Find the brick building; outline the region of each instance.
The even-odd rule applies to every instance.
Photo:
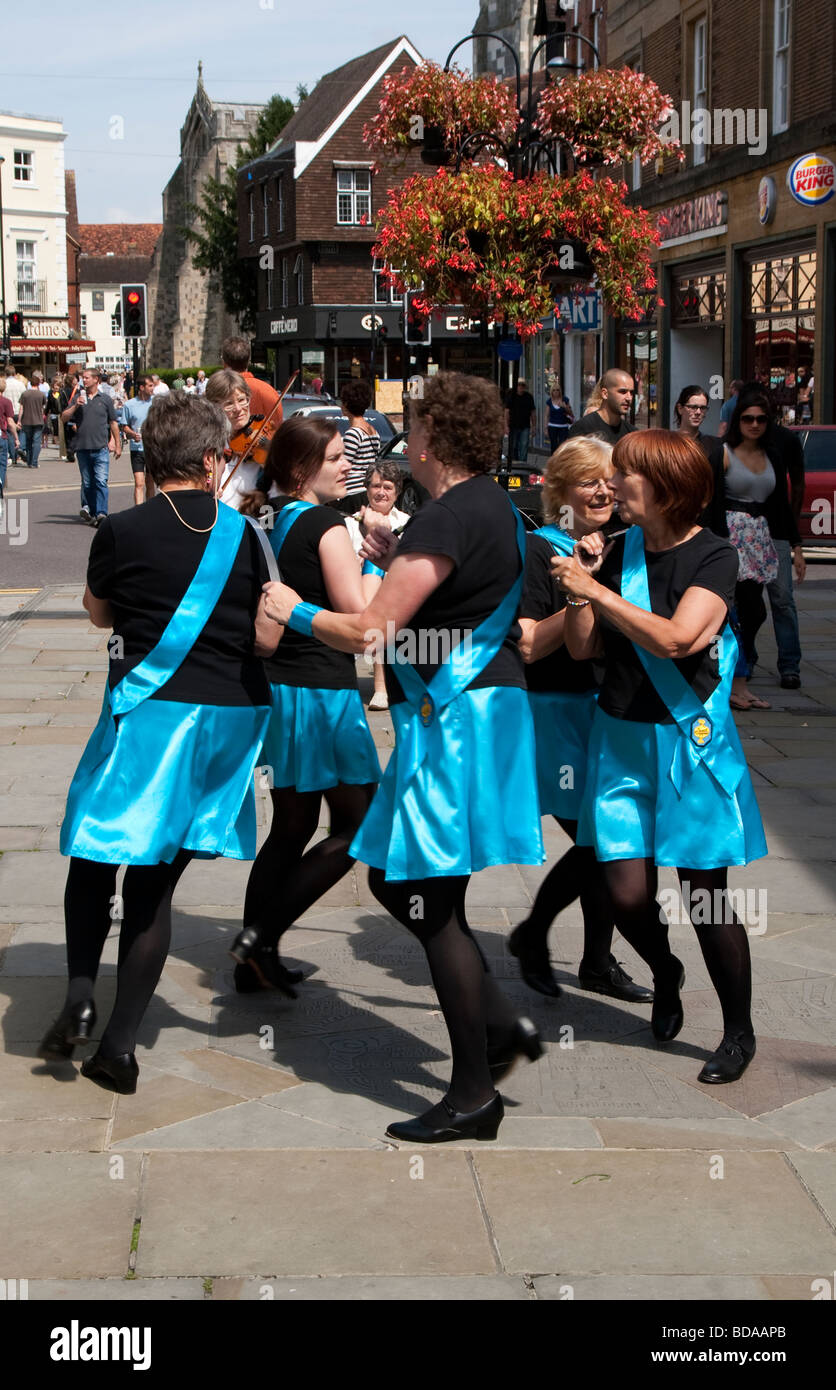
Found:
[[[813,420],[822,423],[834,421],[834,304],[836,300],[836,202],[833,165],[836,161],[836,11],[831,0],[673,0],[609,0],[607,19],[608,62],[642,67],[672,98],[687,157],[683,166],[666,157],[660,173],[653,165],[633,174],[634,197],[666,218],[658,264],[662,307],[650,305],[646,323],[609,326],[607,355],[634,373],[640,385],[638,423],[670,425],[674,400],[684,386],[714,378],[713,397],[731,378],[759,376],[771,385],[788,423],[798,418],[798,387],[814,377]],[[706,431],[717,425],[720,400],[713,399]]]
[[[236,320],[226,313],[216,278],[198,271],[193,264],[194,248],[181,231],[195,220],[189,206],[198,205],[207,177],[223,178],[227,168],[236,163],[238,148],[254,129],[263,106],[250,103],[217,103],[210,98],[204,86],[200,64],[196,91],[180,133],[181,159],[163,192],[163,228],[152,259],[149,280],[149,336],[146,346],[146,365],[190,367],[220,362],[220,346],[224,337],[239,330]]]
[[[238,171],[239,256],[259,259],[257,347],[276,349],[276,381],[282,385],[297,368],[304,383],[320,376],[333,395],[352,375],[392,382],[380,388],[379,400],[390,409],[399,410],[402,373],[401,300],[385,286],[370,254],[376,217],[387,200],[389,188],[424,168],[416,151],[396,165],[382,160],[379,168],[362,141],[363,126],[377,110],[380,86],[387,73],[421,62],[421,55],[403,36],[326,74],[289,122],[270,151]],[[433,317],[430,364],[491,374],[493,362],[490,352],[480,347],[479,332],[452,305]],[[374,320],[383,331],[373,351],[371,328]]]

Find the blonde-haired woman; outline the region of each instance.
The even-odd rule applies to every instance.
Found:
[[[613,474],[611,445],[593,436],[578,436],[565,442],[548,461],[543,490],[547,525],[527,537],[525,582],[519,620],[522,631],[520,645],[526,667],[529,700],[535,727],[540,815],[552,815],[573,843],[543,881],[529,915],[513,932],[508,947],[519,960],[523,977],[532,989],[555,998],[561,993],[550,966],[547,936],[554,918],[580,896],[584,925],[584,947],[578,975],[581,988],[635,1003],[651,1003],[652,992],[634,983],[611,954],[613,916],[604,878],[592,848],[575,844],[585,783],[588,747],[597,693],[597,681],[592,661],[574,661],[563,643],[567,600],[557,587],[549,565],[554,554],[570,555],[579,538],[605,529],[612,518],[613,500],[608,481]]]
[[[603,377],[598,379],[588,399],[584,408],[583,414],[587,415],[595,411],[599,410],[603,402],[602,387]]]

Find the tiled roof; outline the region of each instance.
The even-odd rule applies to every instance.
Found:
[[[105,256],[97,255],[93,256],[82,253],[79,258],[79,281],[82,287],[93,285],[112,285],[147,282],[150,272],[151,256]]]
[[[109,253],[119,256],[151,256],[162,231],[162,224],[81,224],[79,228],[79,237],[83,254],[94,256],[105,256]]]

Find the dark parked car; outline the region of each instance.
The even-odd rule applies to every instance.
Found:
[[[343,435],[349,427],[349,420],[343,413],[339,402],[326,400],[321,396],[308,396],[287,394],[283,402],[283,410],[285,419],[296,413],[334,420]],[[369,409],[365,414],[365,418],[375,427],[383,444],[391,440],[396,433],[395,428],[387,415],[374,409]]]
[[[526,466],[516,466],[512,473],[503,462],[499,471],[494,475],[498,483],[506,488],[522,515],[527,529],[534,529],[543,524],[541,492],[542,475],[528,473]],[[408,434],[400,432],[381,449],[379,457],[395,459],[407,477],[397,506],[412,515],[429,496],[425,488],[412,477],[409,461],[406,453]]]
[[[805,462],[805,490],[799,529],[804,546],[833,546],[836,542],[836,426],[805,426],[788,427],[801,436]]]

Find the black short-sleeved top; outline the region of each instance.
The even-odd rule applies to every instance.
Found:
[[[118,649],[111,638],[110,689],[152,651],[185,594],[201,560],[211,533],[197,534],[179,520],[165,496],[159,494],[143,505],[110,516],[100,525],[92,542],[86,579],[92,595],[110,603],[114,617],[114,636],[122,639],[125,659],[114,659]],[[260,659],[254,655],[254,622],[263,583],[270,579],[265,559],[253,526],[247,525],[228,579],[219,600],[193,648],[169,681],[151,697],[176,702],[233,706],[269,704],[269,692]],[[207,493],[178,489],[170,494],[179,514],[194,528],[210,527],[215,515],[215,502]]]
[[[110,435],[110,424],[116,421],[116,412],[112,399],[100,389],[77,409],[72,421],[77,427],[74,448],[80,450],[96,450],[107,446]]]
[[[397,554],[417,553],[448,556],[455,568],[414,615],[406,630],[416,634],[419,655],[421,630],[448,634],[449,645],[456,645],[466,631],[473,631],[496,610],[520,574],[521,562],[516,540],[516,521],[507,494],[488,476],[479,474],[453,486],[438,499],[428,501],[412,516],[400,539]],[[525,687],[524,667],[517,643],[522,632],[515,618],[498,652],[467,689],[501,686]],[[404,699],[397,677],[397,663],[385,667],[387,689],[391,705]],[[439,668],[440,662],[415,663],[417,672],[427,684]],[[440,655],[444,652],[443,640],[426,644],[425,656]]]
[[[574,438],[580,436],[597,435],[613,446],[622,438],[628,434],[634,432],[635,427],[623,417],[617,428],[612,426],[602,418],[598,411],[592,411],[575,420],[569,429],[567,438]]]
[[[738,569],[738,556],[731,544],[703,528],[694,537],[678,546],[659,552],[645,552],[652,613],[670,619],[687,588],[700,587],[720,596],[728,608],[732,606]],[[598,620],[604,646],[605,670],[599,701],[600,708],[613,717],[648,723],[672,723],[672,717],[643,668],[632,642],[601,614]],[[675,661],[677,667],[702,701],[707,700],[719,684],[719,664],[710,643],[704,651]],[[625,537],[618,537],[595,578],[609,589],[620,594]]]
[[[354,657],[350,654],[336,651],[314,638],[287,627],[276,653],[263,663],[269,680],[272,684],[319,689],[355,689],[357,685]],[[279,552],[278,563],[283,582],[295,590],[303,601],[333,611],[322,572],[319,556],[319,544],[326,532],[336,527],[345,527],[344,517],[327,505],[315,505],[301,512],[292,524]],[[270,500],[278,515],[293,499],[282,497]]]
[[[550,562],[556,552],[545,538],[529,533],[527,540],[525,579],[519,617],[540,621],[565,608],[565,597],[558,587],[551,573]],[[542,692],[584,692],[597,686],[593,662],[589,660],[576,661],[570,655],[564,643],[553,651],[535,662],[524,665],[528,690]]]

